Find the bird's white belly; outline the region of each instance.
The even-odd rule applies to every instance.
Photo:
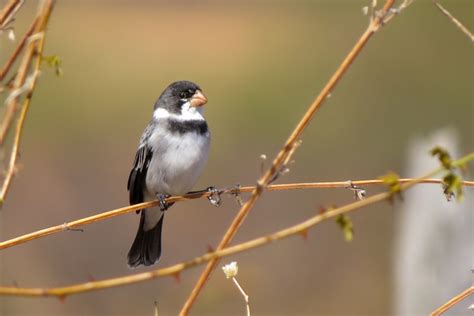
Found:
[[[150,137],[150,144],[154,151],[155,151],[147,172],[146,181],[147,190],[153,195],[157,193],[175,195],[181,195],[189,192],[196,182],[202,171],[207,161],[209,148],[210,138],[209,133],[202,135],[192,132],[181,134],[171,134],[165,135],[161,134]]]

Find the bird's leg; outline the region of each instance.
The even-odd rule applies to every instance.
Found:
[[[171,196],[167,194],[165,194],[157,193],[156,196],[159,201],[159,206],[161,210],[162,211],[166,211],[172,204],[169,203],[165,200]]]

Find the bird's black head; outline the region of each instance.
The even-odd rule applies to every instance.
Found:
[[[162,108],[166,110],[171,113],[177,114],[181,114],[182,109],[183,105],[187,103],[191,107],[200,107],[207,103],[207,99],[202,92],[200,87],[196,84],[192,82],[188,81],[177,81],[170,84],[163,92],[155,104],[154,109],[155,110],[158,108]]]

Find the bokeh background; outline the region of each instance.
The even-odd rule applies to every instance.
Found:
[[[59,55],[63,60],[64,75],[60,77],[44,66],[27,120],[21,151],[21,169],[0,214],[1,240],[129,204],[125,186],[140,134],[151,116],[152,105],[165,86],[174,80],[187,79],[199,83],[210,100],[205,110],[213,137],[209,163],[196,188],[253,184],[260,174],[260,154],[273,157],[306,109],[366,27],[368,19],[361,11],[370,1],[325,1],[162,2],[152,1],[58,1],[51,19],[46,42],[46,55]],[[391,169],[406,177],[407,160],[407,148],[413,138],[424,139],[439,128],[449,127],[458,135],[460,154],[473,150],[473,96],[474,66],[472,42],[428,1],[418,0],[372,39],[305,132],[290,172],[278,182],[322,181],[375,178]],[[308,239],[290,238],[267,247],[223,259],[220,265],[236,259],[240,267],[238,279],[250,295],[252,315],[391,315],[394,310],[394,250],[397,208],[383,202],[351,215],[355,229],[355,239],[348,244],[334,221],[325,222],[309,232]],[[129,270],[125,259],[140,217],[130,214],[86,226],[84,231],[58,234],[1,251],[1,284],[34,287],[57,286],[131,274],[149,269]],[[180,284],[169,278],[70,297],[63,302],[53,299],[0,298],[0,315],[154,315],[154,301],[158,302],[160,315],[176,315],[203,267],[183,272]],[[227,196],[221,208],[213,208],[205,199],[176,204],[167,214],[164,229],[164,253],[156,269],[196,256],[217,244],[239,207]],[[261,236],[301,221],[315,214],[321,206],[348,204],[354,198],[348,190],[342,189],[265,193],[243,225],[233,243]],[[244,315],[243,297],[219,269],[211,277],[191,315]],[[444,5],[470,28],[474,29],[474,2],[469,0],[443,1]],[[33,0],[22,9],[15,22],[17,37],[25,30],[37,7]],[[0,38],[2,63],[14,46],[4,37]],[[448,209],[439,189],[434,193]],[[369,195],[383,189],[370,187]],[[418,212],[431,211],[421,205]],[[429,156],[424,149],[418,155]]]

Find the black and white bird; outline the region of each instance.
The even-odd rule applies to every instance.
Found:
[[[181,195],[189,192],[199,177],[207,161],[210,144],[210,133],[205,119],[203,115],[203,105],[207,104],[207,99],[198,85],[188,81],[178,81],[169,85],[162,93],[155,104],[152,119],[142,134],[131,172],[128,180],[129,200],[131,204],[158,199],[160,200],[159,206],[141,210],[140,224],[134,241],[128,254],[128,266],[133,268],[142,265],[148,266],[154,264],[159,258],[161,254],[161,238],[164,215],[164,211],[171,205],[166,203],[165,199],[170,195]]]

